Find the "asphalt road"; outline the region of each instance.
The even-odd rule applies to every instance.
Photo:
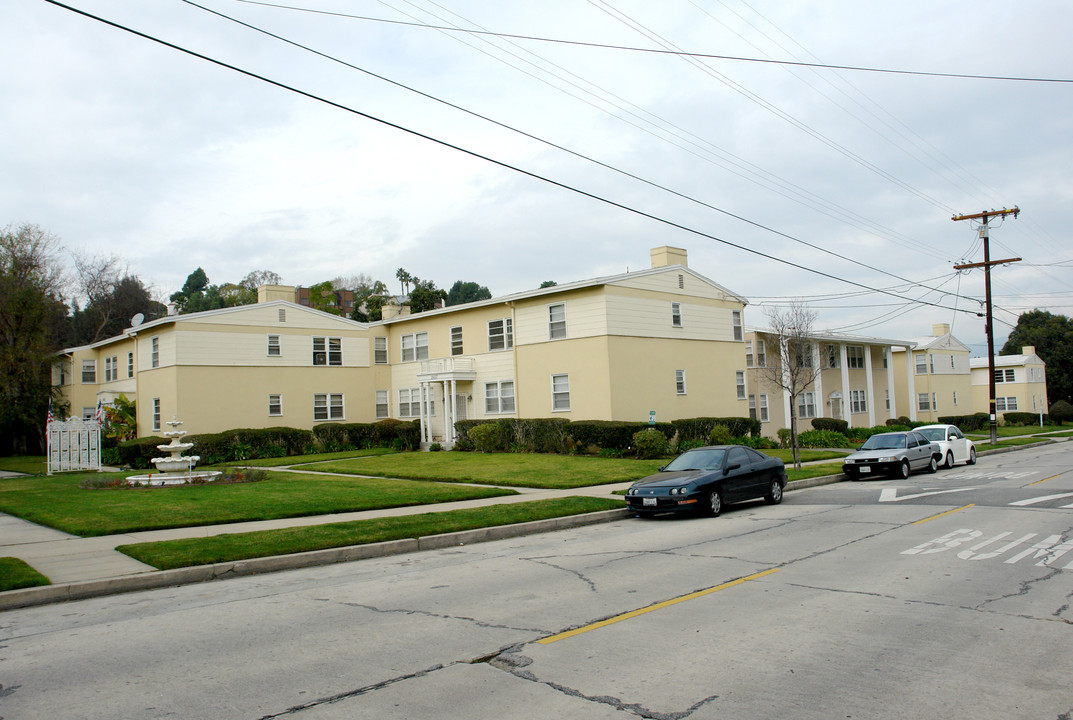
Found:
[[[4,612],[0,616],[0,718],[29,718],[409,718],[944,718],[1069,718],[1073,710],[1073,446],[1060,446],[981,458],[977,465],[895,480],[843,483],[789,493],[781,506],[754,504],[732,507],[721,518],[630,520],[499,542]]]

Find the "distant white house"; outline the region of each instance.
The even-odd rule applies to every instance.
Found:
[[[996,413],[1001,417],[1004,412],[1047,412],[1046,364],[1035,352],[1035,346],[1023,346],[1021,354],[995,356]],[[972,358],[971,372],[974,412],[989,412],[988,382],[989,364],[987,358]]]

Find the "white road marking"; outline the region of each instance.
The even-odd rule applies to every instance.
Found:
[[[1014,502],[1010,503],[1011,506],[1027,506],[1062,498],[1073,497],[1073,492],[1065,493],[1042,496]]]
[[[944,490],[925,492],[898,497],[898,488],[886,488],[881,491],[879,502],[895,502],[928,496],[967,491],[977,489],[972,487],[948,490]]]

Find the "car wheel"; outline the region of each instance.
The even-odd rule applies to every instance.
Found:
[[[780,504],[783,498],[783,488],[779,478],[772,478],[769,492],[764,499],[769,504]]]
[[[976,463],[977,458],[975,448],[970,448],[969,456],[967,464],[972,465]]]
[[[709,494],[707,507],[705,508],[708,515],[712,517],[716,517],[720,515],[723,505],[721,494],[718,489],[713,489]]]
[[[930,460],[928,468],[928,473],[933,473],[937,472],[938,468],[938,463],[935,456],[933,455]]]
[[[910,474],[910,465],[908,460],[903,460],[899,467],[899,477],[904,480],[909,478]]]
[[[953,456],[952,451],[948,451],[946,455],[944,467],[948,469],[953,467],[955,462]]]

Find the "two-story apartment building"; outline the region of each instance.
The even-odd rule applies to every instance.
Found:
[[[907,410],[906,415],[913,421],[936,422],[940,416],[965,415],[974,413],[970,364],[970,349],[951,334],[950,324],[940,323],[932,326],[932,335],[912,339],[912,349],[895,349],[894,356],[897,406]]]
[[[191,432],[210,432],[239,427],[287,426],[309,428],[321,422],[367,422],[382,418],[421,419],[425,441],[452,441],[454,420],[484,417],[564,417],[574,419],[638,420],[654,412],[660,420],[707,415],[744,415],[748,412],[744,384],[744,299],[688,267],[685,249],[653,248],[650,269],[549,287],[413,315],[385,313],[384,321],[360,323],[307,308],[281,298],[293,297],[294,288],[270,286],[260,289],[258,304],[185,315],[173,315],[127,329],[122,336],[63,352],[54,377],[76,414],[122,394],[137,402],[139,436],[159,433],[161,422],[177,415]]]
[[[799,430],[811,429],[811,420],[815,418],[833,418],[847,421],[850,427],[870,427],[897,416],[898,407],[893,389],[896,385],[891,357],[894,350],[904,350],[912,344],[898,340],[819,332],[811,333],[807,345],[800,358],[789,359],[777,336],[764,329],[750,329],[746,336],[747,398],[750,416],[761,421],[764,435],[774,437],[779,429],[791,427],[791,415],[796,414]],[[785,384],[771,378],[771,373],[791,362],[803,362],[816,379],[799,393],[792,408]]]
[[[1023,346],[1021,354],[996,356],[994,374],[996,393],[996,414],[1001,418],[1003,413],[1017,411],[1021,412],[1044,413],[1048,412],[1045,362],[1035,353],[1035,346]],[[970,362],[974,412],[989,412],[990,403],[988,375],[990,368],[987,358],[973,358]]]

